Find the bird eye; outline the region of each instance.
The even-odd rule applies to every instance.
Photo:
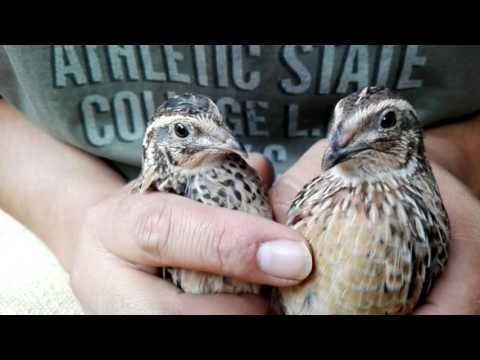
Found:
[[[176,135],[181,138],[184,138],[188,136],[189,134],[189,132],[186,126],[181,123],[176,123],[174,126],[174,130]]]
[[[386,129],[394,127],[396,124],[397,120],[395,112],[391,111],[384,113],[381,119],[380,124],[381,128]]]

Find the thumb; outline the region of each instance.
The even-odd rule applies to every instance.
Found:
[[[308,276],[312,267],[312,262],[309,248],[304,239],[295,231],[272,221],[242,212],[204,205],[182,197],[169,194],[152,193],[118,197],[104,204],[90,214],[91,227],[95,227],[97,235],[106,248],[116,255],[132,263],[156,267],[175,267],[222,275],[249,282],[280,286],[294,285]]]

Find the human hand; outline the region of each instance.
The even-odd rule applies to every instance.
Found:
[[[72,287],[87,313],[98,314],[266,314],[269,310],[267,300],[255,295],[193,295],[184,293],[172,284],[155,276],[157,267],[174,267],[214,273],[250,282],[278,286],[292,286],[308,275],[311,269],[311,257],[302,237],[286,227],[268,220],[236,211],[211,207],[171,194],[153,193],[131,195],[127,186],[117,194],[99,203],[88,210],[83,223],[71,270]],[[251,165],[256,167],[266,184],[271,185],[271,169],[263,158],[253,155],[250,159]]]
[[[433,162],[442,155],[437,153],[434,159],[430,156],[435,177],[438,183],[443,201],[450,218],[451,232],[450,253],[445,272],[438,278],[426,300],[426,303],[416,310],[414,314],[480,314],[480,203],[462,183],[445,169]],[[301,188],[319,174],[322,157],[327,145],[327,140],[321,140],[306,152],[273,186],[270,192],[270,198],[276,219],[281,223],[285,223],[288,209],[291,202]]]

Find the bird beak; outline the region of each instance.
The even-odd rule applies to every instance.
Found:
[[[339,148],[336,146],[329,146],[323,157],[322,162],[322,170],[326,171],[341,163],[351,159],[353,155],[372,148],[365,144],[358,144],[360,145],[343,148]]]
[[[220,129],[222,130],[215,135],[214,136],[216,144],[212,148],[225,152],[233,152],[245,158],[248,158],[248,153],[244,145],[239,141],[235,137],[231,132],[224,129]]]

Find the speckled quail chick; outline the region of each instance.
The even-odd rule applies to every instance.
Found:
[[[143,193],[151,189],[180,195],[208,205],[242,211],[271,219],[272,214],[263,183],[253,168],[249,166],[242,156],[246,155],[245,149],[234,137],[214,102],[207,97],[200,95],[186,94],[170,98],[156,110],[147,128],[144,139],[142,169],[140,175],[133,185],[133,193]],[[195,294],[218,293],[249,293],[258,294],[261,286],[246,283],[225,277],[190,270],[168,268],[163,271],[170,275],[173,282],[186,292]]]
[[[308,279],[298,286],[280,289],[280,302],[285,314],[409,314],[428,293],[434,280],[444,269],[448,258],[449,222],[430,164],[425,155],[423,136],[416,113],[411,104],[387,89],[370,87],[345,97],[336,105],[328,138],[329,146],[322,160],[322,173],[303,188],[296,197],[289,210],[288,225],[293,227],[309,241],[314,255],[314,269]]]

